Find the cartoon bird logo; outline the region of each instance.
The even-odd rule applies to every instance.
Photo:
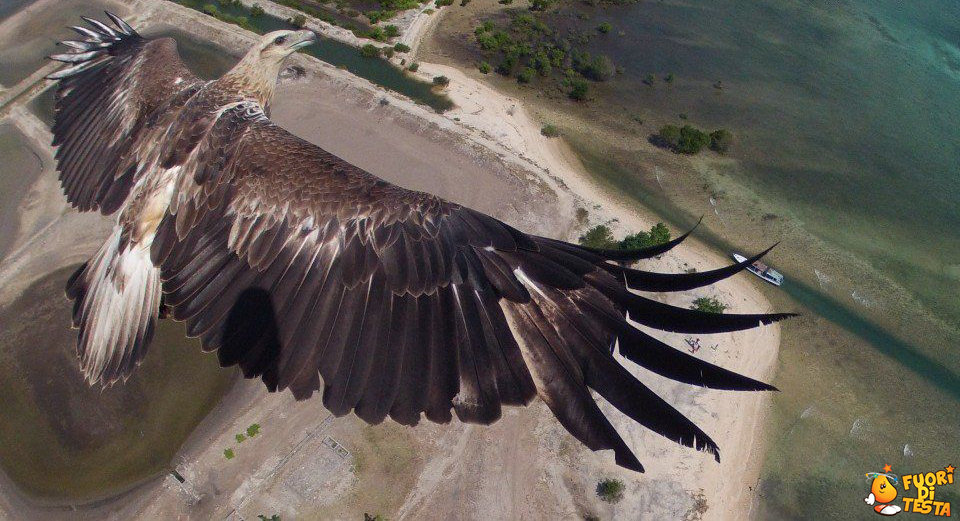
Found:
[[[864,500],[868,505],[872,505],[875,512],[881,515],[890,516],[897,514],[903,509],[899,506],[891,504],[893,500],[897,497],[898,492],[894,485],[900,484],[897,476],[891,473],[891,466],[888,464],[883,467],[883,473],[871,472],[865,474],[868,479],[872,479],[871,492]]]

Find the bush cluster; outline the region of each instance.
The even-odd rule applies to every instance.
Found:
[[[579,238],[579,243],[584,246],[600,249],[622,249],[629,250],[646,248],[666,243],[671,240],[671,233],[664,223],[660,222],[651,228],[649,232],[640,231],[629,235],[618,241],[614,237],[609,227],[603,224],[595,226]]]
[[[705,148],[709,148],[720,153],[727,153],[733,141],[732,133],[725,129],[719,129],[709,134],[688,124],[681,127],[673,125],[664,125],[651,139],[656,145],[671,149],[675,153],[692,155],[698,153]]]
[[[513,13],[508,23],[499,25],[489,20],[476,27],[474,33],[476,43],[482,53],[496,60],[494,68],[501,75],[515,77],[519,83],[532,83],[537,77],[558,82],[570,98],[576,100],[585,100],[589,98],[589,85],[585,80],[600,82],[609,80],[617,70],[611,59],[604,55],[594,55],[573,45],[589,43],[589,36],[558,33],[532,13]]]

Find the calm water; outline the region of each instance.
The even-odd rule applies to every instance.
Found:
[[[777,381],[770,452],[760,489],[763,519],[851,519],[863,513],[864,474],[890,462],[897,472],[937,470],[956,457],[960,439],[960,367],[956,355],[960,317],[960,67],[960,2],[936,1],[920,3],[855,0],[843,2],[767,0],[751,3],[718,1],[650,2],[592,10],[589,25],[609,20],[615,31],[592,40],[592,51],[607,53],[625,70],[618,80],[598,88],[600,117],[626,128],[625,113],[650,121],[636,131],[647,135],[666,120],[682,124],[679,114],[688,114],[689,122],[707,129],[730,128],[738,138],[732,162],[699,173],[717,194],[718,207],[730,215],[724,223],[711,214],[715,232],[701,235],[726,251],[786,238],[771,259],[789,278],[782,291],[767,291],[777,308],[801,307],[808,315],[785,325]],[[587,161],[607,181],[654,208],[676,215],[713,211],[701,186],[678,187],[680,180],[664,179],[667,190],[629,169],[595,157]],[[640,83],[649,73],[658,77],[651,88]],[[670,72],[677,78],[671,85],[661,79]],[[773,214],[769,223],[758,218],[767,210]],[[942,492],[957,501],[959,489]],[[723,90],[711,86],[720,79]]]
[[[383,60],[361,57],[357,48],[331,39],[324,39],[317,44],[309,46],[301,51],[337,67],[343,68],[354,74],[386,88],[407,96],[415,101],[429,106],[440,113],[452,107],[452,103],[447,96],[434,91],[431,84],[416,79],[398,68]],[[290,24],[283,20],[264,13],[264,15],[249,19],[255,31],[261,34],[280,29],[291,29]],[[249,16],[244,8],[217,6],[221,11],[236,16]],[[200,10],[206,2],[198,0],[176,0],[177,3]]]

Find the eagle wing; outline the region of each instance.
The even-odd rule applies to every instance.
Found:
[[[124,21],[107,12],[117,28],[112,28],[96,20],[84,18],[92,28],[72,27],[82,36],[81,40],[60,42],[73,52],[49,56],[70,65],[50,75],[49,79],[59,79],[55,108],[56,114],[53,132],[61,184],[69,202],[81,211],[98,210],[107,215],[121,207],[142,170],[142,154],[151,148],[149,136],[158,118],[164,115],[162,107],[178,97],[191,95],[203,83],[180,61],[175,40],[171,38],[145,39]]]
[[[664,290],[693,288],[739,271],[746,263],[714,272],[670,276],[637,271],[609,262],[612,253],[525,234],[485,214],[431,195],[394,186],[273,124],[256,104],[248,102],[225,111],[197,145],[183,169],[181,182],[154,238],[150,255],[160,270],[165,302],[207,350],[217,350],[222,366],[239,365],[246,378],[260,377],[270,390],[289,389],[300,400],[323,388],[323,404],[337,416],[352,411],[368,423],[382,422],[388,415],[402,424],[417,424],[422,414],[435,423],[451,421],[453,411],[462,421],[488,424],[500,418],[502,405],[522,405],[539,395],[567,430],[593,450],[614,449],[618,464],[639,471],[643,468],[599,409],[588,390],[593,389],[634,420],[678,443],[719,454],[708,436],[629,373],[613,356],[614,339],[626,357],[662,375],[684,382],[722,389],[771,389],[768,385],[707,363],[668,346],[633,327],[626,318],[660,329],[681,332],[715,332],[742,329],[779,320],[789,315],[716,315],[668,306],[628,291],[626,279]],[[662,253],[663,248],[615,253],[617,260],[634,260]]]

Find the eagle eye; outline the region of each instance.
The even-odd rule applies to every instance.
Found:
[[[275,38],[273,43],[276,45],[282,45],[286,40],[286,36],[277,36],[279,37]]]

